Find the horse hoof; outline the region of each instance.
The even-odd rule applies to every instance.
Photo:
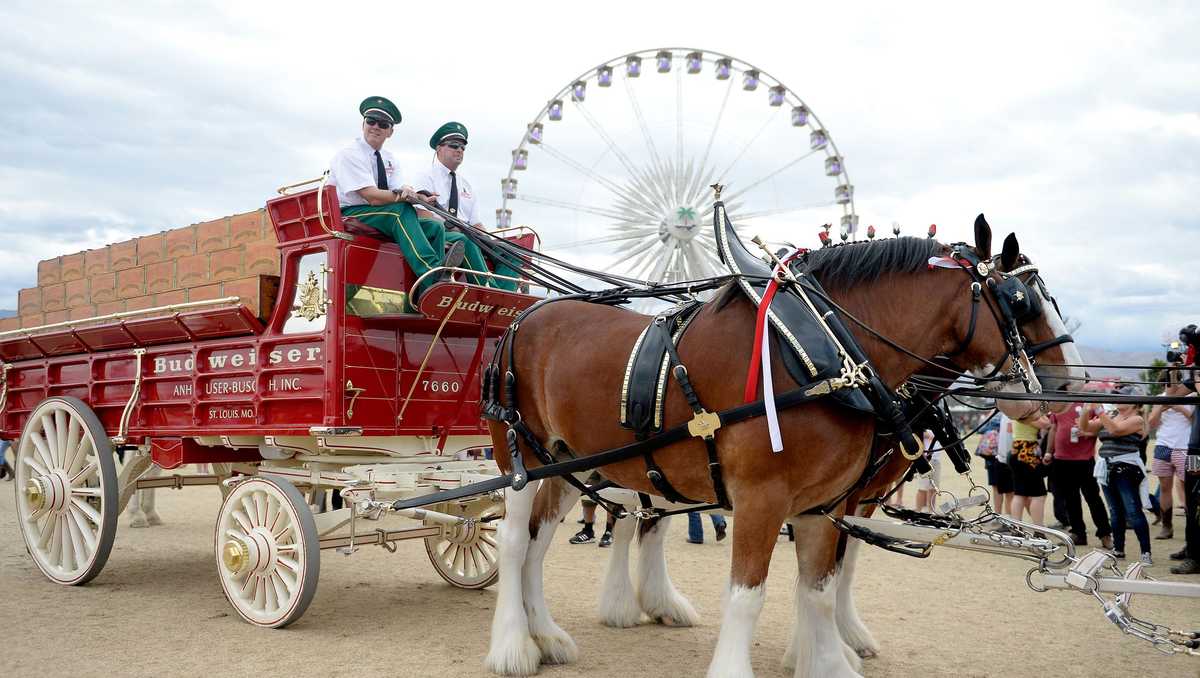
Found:
[[[563,631],[560,635],[544,635],[534,636],[533,640],[539,649],[541,657],[540,663],[558,665],[575,663],[578,659],[578,651],[577,646],[573,639]]]
[[[864,647],[856,650],[858,656],[863,659],[871,659],[877,657],[878,653],[877,649],[873,648]]]
[[[150,524],[144,515],[139,514],[132,518],[129,523],[129,527],[134,528],[146,528],[150,526]]]
[[[156,511],[150,511],[145,513],[146,519],[146,523],[150,526],[155,526],[162,525],[163,523],[162,519]]]
[[[681,596],[677,596],[673,599],[650,605],[643,604],[642,609],[649,618],[662,625],[672,627],[692,627],[698,623],[699,617],[689,601]]]
[[[531,637],[526,637],[522,640],[511,644],[507,647],[492,647],[485,659],[485,668],[492,673],[505,676],[529,676],[537,674],[541,663],[541,654],[537,645]]]

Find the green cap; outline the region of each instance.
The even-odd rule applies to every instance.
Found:
[[[378,96],[371,96],[363,100],[359,107],[360,113],[364,118],[368,116],[382,118],[396,124],[401,121],[401,114],[397,107],[391,101],[386,98]]]
[[[452,138],[460,138],[464,143],[467,142],[468,136],[467,129],[460,123],[452,121],[446,123],[437,129],[431,138],[429,144],[431,148],[436,149],[438,145]]]

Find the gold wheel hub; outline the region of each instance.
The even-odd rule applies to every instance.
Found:
[[[30,479],[24,490],[28,501],[30,505],[35,511],[40,510],[44,507],[46,498],[41,483],[35,479]]]
[[[240,541],[235,539],[231,539],[222,547],[222,561],[228,569],[235,573],[239,573],[247,564],[249,555],[247,547]]]

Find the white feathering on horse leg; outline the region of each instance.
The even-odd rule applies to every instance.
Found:
[[[499,557],[499,579],[496,606],[492,626],[489,651],[484,661],[486,669],[496,674],[525,676],[536,674],[540,666],[541,652],[529,632],[529,623],[524,604],[522,571],[530,541],[528,524],[538,483],[531,483],[520,491],[507,490],[505,494],[505,515],[498,527]]]
[[[668,626],[690,627],[698,624],[699,616],[688,599],[678,592],[670,579],[666,563],[664,543],[670,518],[664,517],[642,537],[639,550],[638,587],[638,602],[642,610],[651,619]]]
[[[525,560],[523,571],[523,587],[526,612],[528,617],[530,634],[540,650],[542,662],[550,664],[573,664],[578,658],[578,650],[575,642],[552,618],[545,600],[543,583],[544,579],[544,560],[559,524],[559,518],[575,504],[579,496],[578,490],[561,483],[565,488],[554,513],[543,516],[538,528],[538,537],[530,544]]]
[[[858,614],[852,588],[861,541],[849,538],[842,562],[841,571],[837,577],[835,616],[838,628],[844,642],[861,658],[870,658],[878,655],[879,645]]]
[[[735,584],[726,590],[723,603],[723,617],[714,656],[707,672],[707,678],[753,678],[753,672],[750,660],[750,650],[757,621],[762,609],[765,596],[765,584],[749,588]]]
[[[636,626],[640,620],[642,613],[630,575],[630,548],[638,521],[631,516],[617,521],[613,527],[613,544],[610,551],[606,574],[598,602],[599,617],[602,624],[612,627],[625,628]]]
[[[803,579],[798,582],[795,603],[796,620],[790,658],[795,662],[794,678],[862,678],[850,661],[851,653],[838,632],[834,618],[834,607],[836,600],[836,578],[831,575],[811,588]]]

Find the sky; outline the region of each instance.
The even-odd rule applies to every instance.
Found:
[[[359,133],[358,101],[375,93],[395,100],[405,118],[388,144],[404,168],[429,162],[428,135],[445,120],[462,120],[472,134],[465,171],[480,193],[482,214],[494,212],[516,143],[548,98],[579,74],[618,55],[666,45],[721,51],[767,70],[804,99],[832,132],[853,179],[860,224],[900,224],[913,235],[935,222],[942,241],[970,240],[974,216],[982,211],[999,234],[1015,231],[1069,317],[1079,322],[1079,343],[1114,350],[1156,350],[1180,325],[1200,321],[1200,212],[1200,8],[1192,3],[853,3],[524,3],[415,3],[9,2],[0,7],[0,308],[15,308],[18,289],[35,285],[38,260],[261,207],[279,186],[319,176],[332,154]],[[812,245],[817,225],[797,222],[795,241]],[[565,220],[535,224],[542,233],[567,228]],[[596,266],[605,252],[578,252],[580,260]],[[744,133],[733,129],[715,139],[718,147]]]

